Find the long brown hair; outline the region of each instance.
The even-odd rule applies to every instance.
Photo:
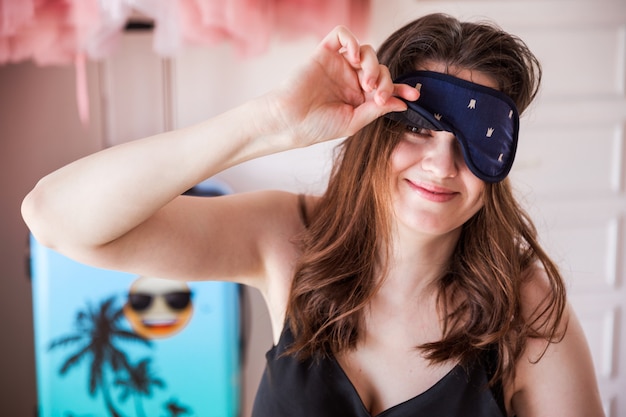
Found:
[[[301,239],[303,253],[296,268],[286,315],[296,339],[289,351],[303,357],[328,354],[354,348],[362,325],[363,311],[380,286],[386,270],[385,262],[390,238],[390,209],[387,178],[390,157],[401,136],[398,126],[381,117],[341,144],[327,190],[310,216],[310,224]],[[466,364],[484,350],[495,347],[500,354],[494,379],[512,377],[516,360],[521,356],[527,337],[540,337],[550,341],[558,339],[558,329],[565,304],[565,289],[557,268],[539,245],[535,226],[514,198],[509,181],[505,180],[499,183],[486,185],[483,208],[465,224],[448,267],[437,283],[438,301],[444,320],[443,340],[419,346],[432,361],[441,362],[454,359]],[[541,65],[522,41],[491,24],[462,22],[444,14],[432,14],[410,23],[390,36],[378,50],[379,61],[389,67],[392,77],[414,70],[420,62],[432,61],[485,73],[498,82],[498,88],[514,100],[520,113],[527,108],[537,93],[541,77]],[[524,274],[537,261],[544,266],[552,291],[528,319],[521,314],[520,288],[523,284]]]

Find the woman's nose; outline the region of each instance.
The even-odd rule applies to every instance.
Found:
[[[434,136],[430,142],[430,146],[422,162],[423,169],[430,172],[438,178],[454,178],[458,173],[458,161],[460,152],[456,137],[451,132],[434,132]]]

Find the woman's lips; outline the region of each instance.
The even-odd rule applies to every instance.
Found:
[[[449,189],[438,186],[432,184],[420,183],[415,183],[409,180],[407,181],[411,188],[415,190],[420,196],[427,200],[434,202],[442,203],[447,202],[455,198],[458,194],[458,193]]]

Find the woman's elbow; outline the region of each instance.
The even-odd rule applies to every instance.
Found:
[[[24,198],[21,205],[21,214],[24,221],[31,232],[38,242],[47,247],[54,248],[58,243],[55,238],[59,236],[54,232],[58,222],[53,219],[51,215],[52,210],[51,206],[52,204],[46,196],[49,192],[46,187],[42,186],[40,181]]]

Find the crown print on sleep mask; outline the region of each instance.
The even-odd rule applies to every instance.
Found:
[[[404,123],[408,125],[431,130],[452,132],[460,143],[465,162],[472,173],[485,182],[494,183],[503,180],[510,172],[516,152],[519,129],[519,115],[515,104],[509,97],[500,91],[446,74],[429,71],[416,71],[399,76],[393,83],[403,83],[416,87],[420,92],[419,98],[415,101],[404,100],[408,106],[407,111],[387,113],[387,118]]]

